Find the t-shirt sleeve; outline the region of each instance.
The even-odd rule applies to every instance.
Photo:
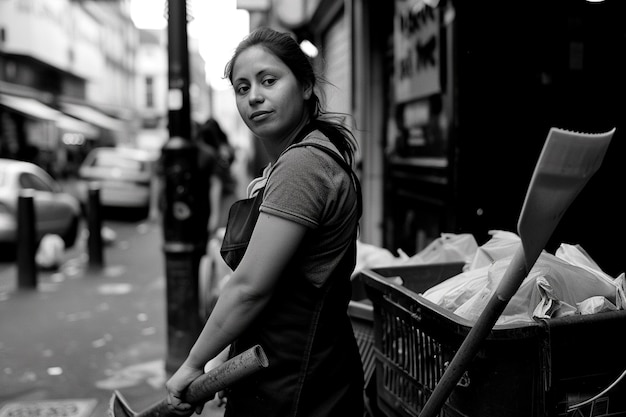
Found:
[[[298,146],[290,149],[279,158],[270,173],[265,189],[260,211],[301,224],[310,229],[299,249],[302,255],[298,266],[312,284],[320,288],[339,264],[355,238],[355,233],[358,222],[357,203],[357,195],[350,174],[330,155],[325,151],[313,146]],[[332,145],[326,139],[328,150],[333,152]]]
[[[336,195],[338,191],[339,176],[342,170],[332,159],[322,151],[312,147],[297,147],[286,152],[277,162],[266,185],[264,197],[260,210],[267,213],[296,222],[310,228],[317,228],[323,223],[333,201],[337,201]]]

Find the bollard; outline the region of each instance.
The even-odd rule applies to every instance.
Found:
[[[93,182],[89,184],[88,195],[87,219],[89,235],[88,236],[88,248],[89,266],[90,268],[99,269],[104,266],[104,264],[102,230],[102,213],[100,201],[100,187],[98,183]]]
[[[18,199],[17,222],[16,253],[18,276],[18,289],[37,289],[37,267],[35,258],[37,249],[36,226],[36,220],[34,204],[34,193],[32,189],[21,190]]]

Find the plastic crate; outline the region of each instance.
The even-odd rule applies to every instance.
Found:
[[[374,358],[374,342],[373,319],[373,308],[371,303],[356,301],[350,301],[348,308],[348,312],[361,356],[366,386],[369,381],[373,373],[375,365]]]
[[[558,318],[520,325],[496,325],[487,338],[476,356],[442,408],[441,416],[486,417],[490,416],[525,417],[548,416],[626,416],[626,381],[621,382],[596,401],[569,412],[568,408],[596,395],[615,381],[626,367],[626,358],[619,344],[619,334],[626,326],[626,310],[592,315]],[[471,323],[433,303],[418,294],[461,271],[462,264],[439,264],[368,269],[362,272],[361,279],[374,308],[374,334],[378,407],[391,417],[417,417],[445,369],[471,328]],[[394,284],[389,278],[399,276],[405,286]]]

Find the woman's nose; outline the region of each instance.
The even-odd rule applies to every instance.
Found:
[[[264,99],[259,87],[255,86],[251,86],[249,96],[248,94],[249,101],[251,104],[258,103],[262,102]]]

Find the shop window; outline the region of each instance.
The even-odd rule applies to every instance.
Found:
[[[145,78],[146,96],[146,107],[150,108],[154,108],[154,81],[153,77],[149,76]]]

